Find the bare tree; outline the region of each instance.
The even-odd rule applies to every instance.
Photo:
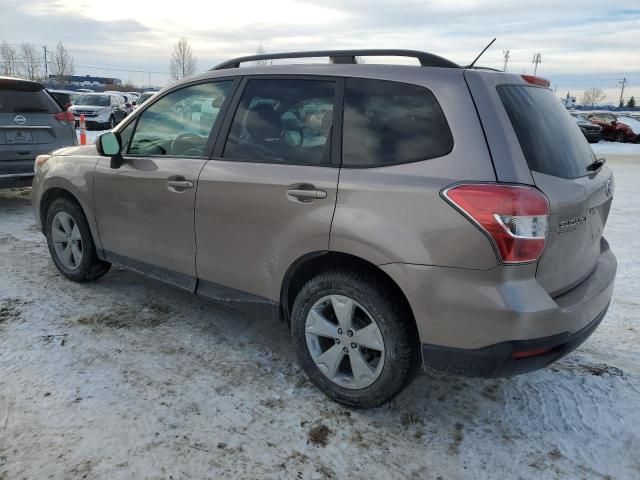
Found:
[[[182,37],[175,46],[170,63],[170,72],[173,79],[177,80],[194,75],[196,68],[196,60],[189,43],[186,38]]]
[[[273,61],[269,61],[265,59],[255,60],[254,64],[258,66],[262,66],[270,64],[273,64]],[[261,43],[256,50],[256,55],[264,55],[267,53]]]
[[[14,76],[18,75],[18,71],[17,54],[16,50],[7,43],[3,42],[0,46],[0,59],[1,63],[0,68],[0,74],[8,76]]]
[[[58,77],[72,76],[74,72],[74,63],[73,58],[61,42],[59,42],[56,47],[51,64],[51,73]]]
[[[22,75],[31,80],[38,80],[40,77],[41,68],[40,68],[43,61],[38,51],[35,46],[24,42],[20,47],[20,62]]]
[[[604,91],[600,88],[595,87],[585,90],[582,97],[582,104],[586,106],[594,107],[601,102],[606,98]]]

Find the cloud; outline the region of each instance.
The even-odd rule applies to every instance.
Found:
[[[503,63],[502,50],[511,50],[510,71],[520,73],[532,70],[531,58],[535,50],[541,52],[543,61],[538,70],[563,89],[580,85],[589,80],[604,88],[613,88],[620,74],[631,78],[630,92],[640,84],[638,41],[640,37],[640,10],[635,2],[621,0],[614,3],[590,0],[539,0],[535,2],[474,0],[376,0],[282,0],[230,2],[203,2],[199,0],[181,0],[180,4],[145,1],[41,0],[0,0],[0,40],[53,45],[61,40],[72,50],[77,64],[96,65],[165,72],[173,45],[181,35],[189,38],[198,57],[199,70],[204,70],[226,58],[253,53],[261,43],[267,51],[284,51],[339,48],[406,48],[430,51],[466,65],[494,35],[499,39],[480,61],[484,65],[500,69]],[[165,82],[166,76],[156,75],[155,80]]]

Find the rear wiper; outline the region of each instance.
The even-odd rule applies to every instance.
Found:
[[[594,160],[590,165],[586,167],[588,171],[596,171],[602,167],[606,162],[606,158],[602,158]]]
[[[15,107],[14,109],[14,113],[48,113],[48,110],[46,109],[34,107]]]

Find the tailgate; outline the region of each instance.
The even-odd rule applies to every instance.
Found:
[[[595,268],[600,254],[602,233],[608,217],[612,199],[613,183],[612,173],[606,166],[593,173],[586,169],[596,158],[580,129],[550,89],[526,83],[520,76],[491,73],[479,76],[479,72],[471,72],[467,80],[473,96],[484,95],[478,106],[483,125],[490,119],[494,124],[488,128],[487,136],[499,181],[525,183],[535,185],[547,196],[550,206],[548,241],[537,268],[537,281],[553,296],[561,294],[583,281]]]

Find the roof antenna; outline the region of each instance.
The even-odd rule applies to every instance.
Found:
[[[480,53],[473,61],[471,64],[464,68],[473,68],[475,64],[478,60],[485,52],[496,40],[495,36],[491,41]]]

